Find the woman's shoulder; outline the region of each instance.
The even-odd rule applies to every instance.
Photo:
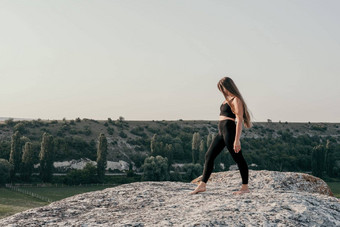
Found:
[[[230,101],[233,103],[237,103],[241,102],[241,99],[236,96],[234,96]]]
[[[242,107],[242,100],[239,98],[235,96],[230,100],[229,104],[230,103],[232,107],[240,106],[241,105]]]
[[[228,103],[229,102],[230,103],[234,103],[237,98],[235,95],[233,98],[229,99]]]

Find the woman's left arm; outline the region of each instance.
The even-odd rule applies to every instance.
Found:
[[[235,138],[234,143],[234,148],[235,152],[240,152],[238,151],[242,149],[241,148],[240,139],[242,131],[243,113],[243,108],[242,101],[237,97],[235,97],[235,99],[233,102],[235,108],[235,114],[237,121]]]

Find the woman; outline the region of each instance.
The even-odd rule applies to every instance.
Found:
[[[206,184],[213,170],[214,162],[216,157],[224,148],[226,146],[233,159],[237,163],[242,179],[242,186],[240,190],[232,193],[237,194],[249,193],[248,182],[248,174],[249,176],[248,166],[242,154],[240,139],[242,128],[242,122],[244,122],[244,126],[248,128],[252,127],[247,106],[243,98],[235,84],[230,77],[224,77],[217,83],[218,89],[222,92],[227,102],[223,102],[220,108],[220,113],[218,126],[219,132],[214,138],[205,155],[205,161],[202,179],[200,183],[195,190],[188,194],[194,194],[206,191]],[[236,118],[237,123],[234,122]]]

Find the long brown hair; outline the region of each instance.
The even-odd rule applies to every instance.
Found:
[[[250,110],[248,110],[248,108],[242,96],[234,82],[230,77],[223,77],[218,83],[217,85],[218,89],[222,92],[226,99],[228,101],[227,97],[229,96],[225,93],[224,92],[223,87],[226,89],[235,96],[239,98],[242,102],[243,106],[243,111],[244,109],[243,116],[244,125],[247,129],[248,128],[252,127],[252,123],[250,117],[250,113],[249,115]],[[234,106],[230,105],[234,113]]]

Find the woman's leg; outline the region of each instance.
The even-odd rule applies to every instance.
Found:
[[[242,180],[242,184],[248,184],[249,173],[248,166],[242,154],[242,150],[241,150],[237,153],[233,150],[229,153],[231,153],[232,157],[237,164],[241,175]]]
[[[214,165],[214,161],[218,154],[222,151],[225,146],[225,145],[222,134],[218,133],[214,138],[209,147],[205,155],[205,161],[202,179],[202,180],[205,184],[208,180],[213,170]]]
[[[224,141],[227,147],[227,148],[233,159],[237,164],[239,169],[242,180],[242,184],[248,184],[249,172],[247,163],[242,154],[242,149],[237,153],[234,151],[233,146],[235,138],[236,130],[236,126],[235,122],[231,121],[229,121],[224,128],[224,130],[222,130],[223,134]]]

